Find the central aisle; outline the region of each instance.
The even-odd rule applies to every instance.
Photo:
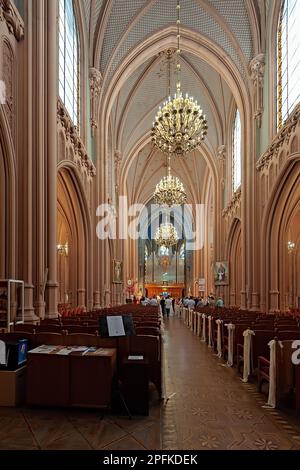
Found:
[[[298,432],[287,423],[285,418],[275,410],[266,409],[262,407],[264,396],[256,392],[256,386],[244,384],[237,375],[236,370],[223,365],[223,361],[218,359],[205,344],[188,329],[180,319],[174,317],[165,320],[165,355],[166,397],[169,397],[164,408],[162,428],[164,449],[188,449],[192,450],[235,449],[243,450],[250,449],[257,450],[300,449],[300,437]]]

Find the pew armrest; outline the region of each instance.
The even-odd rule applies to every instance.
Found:
[[[260,366],[265,366],[270,367],[270,361],[264,357],[263,356],[259,356],[258,359],[258,368],[260,368]]]

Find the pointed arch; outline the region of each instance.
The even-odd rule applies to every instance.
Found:
[[[0,105],[0,185],[1,207],[0,230],[0,278],[4,279],[9,278],[16,278],[16,238],[17,234],[16,229],[17,225],[16,216],[16,165],[14,147],[8,121],[4,111],[4,107]]]
[[[229,262],[229,305],[237,307],[240,307],[241,303],[241,292],[242,288],[241,281],[241,222],[239,218],[234,218],[231,225],[226,245],[226,258]]]
[[[263,216],[261,232],[262,247],[261,270],[262,277],[261,284],[261,294],[262,292],[261,307],[263,311],[277,311],[286,309],[285,289],[284,278],[285,267],[287,259],[286,232],[291,215],[295,207],[300,202],[300,152],[290,157],[286,162],[278,176],[269,197]]]
[[[58,199],[57,204],[58,224],[57,243],[63,245],[68,244],[68,255],[69,261],[64,263],[66,272],[66,278],[69,279],[69,292],[72,292],[72,298],[71,302],[75,306],[79,305],[92,306],[92,278],[91,274],[92,270],[92,244],[91,221],[88,206],[83,187],[79,178],[76,167],[73,163],[64,161],[59,164],[58,169]],[[65,291],[61,296],[61,300],[66,293]],[[58,267],[62,265],[59,259]],[[58,272],[58,280],[61,273]]]

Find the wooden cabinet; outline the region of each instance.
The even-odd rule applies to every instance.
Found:
[[[25,402],[26,378],[27,367],[25,366],[13,371],[0,370],[0,406],[10,407],[19,406]]]
[[[27,402],[29,405],[52,406],[71,406],[94,407],[108,407],[111,401],[112,387],[112,382],[116,367],[116,349],[108,349],[100,348],[102,352],[94,355],[79,355],[76,353],[67,355],[51,354],[41,354],[29,352],[28,356],[27,393]]]

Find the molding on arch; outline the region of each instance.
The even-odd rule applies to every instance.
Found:
[[[7,185],[7,203],[4,209],[5,213],[7,212],[5,221],[6,241],[7,244],[6,249],[7,257],[5,269],[7,277],[16,278],[16,229],[17,225],[16,214],[16,186],[17,182],[16,161],[14,146],[9,126],[3,107],[0,104],[0,143],[2,156],[4,163],[5,173],[4,178]]]
[[[265,39],[262,35],[262,21],[263,21],[261,9],[260,8],[255,1],[251,0],[245,0],[245,4],[250,20],[250,25],[252,33],[253,47],[254,57],[261,52],[264,52],[265,48]],[[264,30],[264,35],[266,34]],[[262,6],[265,8],[265,5]]]
[[[225,246],[225,251],[224,249],[226,261],[227,260],[229,260],[230,251],[231,251],[234,240],[235,235],[236,237],[237,230],[241,230],[241,219],[235,215],[231,223],[228,234]]]
[[[73,162],[66,160],[59,163],[57,169],[58,178],[62,183],[66,190],[69,184],[71,185],[72,191],[68,193],[69,202],[71,205],[72,210],[75,215],[73,222],[74,222],[78,233],[81,229],[81,237],[83,236],[84,240],[78,239],[78,256],[80,257],[84,252],[84,258],[81,264],[81,268],[85,271],[79,275],[84,275],[85,281],[81,278],[80,282],[85,284],[85,286],[77,284],[78,289],[85,288],[86,294],[86,303],[89,308],[91,308],[93,303],[93,279],[92,275],[93,269],[93,239],[91,215],[86,195],[81,179],[80,175],[76,166]],[[79,209],[81,217],[76,217],[77,211]]]
[[[125,195],[127,193],[126,188],[126,182],[128,173],[132,163],[140,152],[141,152],[146,145],[151,142],[151,138],[149,134],[145,134],[137,143],[131,151],[128,156],[123,162],[120,173],[120,187]],[[215,186],[217,186],[218,176],[217,163],[214,157],[207,147],[204,145],[201,147],[203,159],[204,157],[209,170],[212,176]],[[195,191],[191,191],[193,198],[193,203],[199,203],[198,197]],[[182,160],[182,164],[184,167],[185,174],[188,178],[189,173],[187,167]],[[190,189],[192,189],[191,179],[190,182]]]
[[[262,216],[261,233],[262,246],[261,251],[262,254],[260,267],[261,275],[261,283],[262,309],[268,311],[279,310],[280,306],[278,301],[280,290],[280,283],[279,258],[283,260],[283,248],[280,244],[284,222],[287,218],[290,211],[291,202],[295,196],[295,187],[299,187],[300,177],[300,153],[298,152],[289,158],[285,163],[277,176],[276,182],[271,191]]]
[[[266,30],[267,39],[266,39],[268,54],[268,70],[269,92],[269,142],[276,136],[277,130],[277,111],[276,113],[277,105],[276,87],[277,81],[277,34],[279,18],[282,4],[282,0],[278,0],[273,2],[272,1],[269,8],[270,10],[267,16],[269,19]]]
[[[206,81],[198,72],[188,59],[182,56],[182,63],[184,63],[186,67],[195,78],[197,83],[202,90],[208,102],[210,111],[212,114],[214,121],[214,125],[216,129],[216,135],[217,141],[216,146],[218,146],[222,140],[224,132],[223,128],[225,125],[221,116],[213,95],[212,91],[209,87]],[[117,148],[121,149],[125,152],[126,148],[122,149],[121,144],[123,140],[123,135],[126,124],[126,120],[130,111],[130,107],[135,98],[136,94],[142,85],[142,83],[151,73],[161,58],[157,57],[154,61],[151,62],[143,72],[132,88],[123,108],[123,111],[119,120],[117,135],[118,135]],[[150,114],[154,116],[159,105],[164,98],[163,98],[152,107],[153,108],[147,110],[140,121],[141,122],[145,120]],[[213,148],[212,142],[211,147]]]

